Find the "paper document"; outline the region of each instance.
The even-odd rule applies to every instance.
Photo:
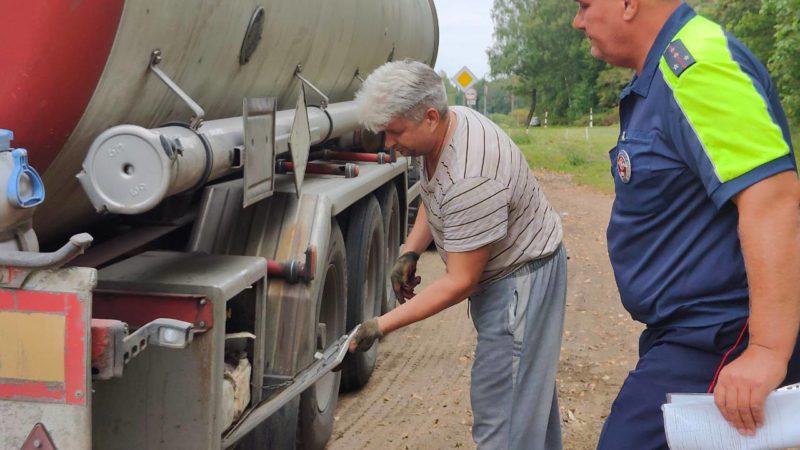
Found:
[[[756,431],[755,436],[742,436],[724,419],[715,404],[713,394],[668,394],[668,403],[662,405],[667,439],[670,449],[675,450],[774,450],[800,446],[800,383],[780,389],[771,393],[766,400],[764,425]]]

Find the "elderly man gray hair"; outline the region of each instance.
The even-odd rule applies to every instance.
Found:
[[[449,110],[447,97],[441,78],[429,67],[422,63],[410,60],[406,60],[386,64],[376,69],[364,83],[357,95],[357,100],[359,107],[359,118],[364,127],[373,132],[383,131],[388,123],[397,116],[402,116],[413,121],[418,122],[422,120],[425,112],[429,107],[435,108],[441,117],[445,116]]]
[[[350,351],[368,350],[375,340],[397,329],[433,315],[470,297],[472,317],[478,336],[471,380],[471,399],[474,419],[473,437],[480,449],[558,449],[562,447],[555,379],[561,342],[566,294],[566,259],[560,217],[548,202],[518,147],[498,126],[472,109],[457,106],[449,108],[442,80],[430,67],[418,62],[408,60],[388,63],[375,70],[365,81],[356,98],[361,122],[368,130],[385,132],[386,147],[394,147],[400,154],[417,158],[421,169],[421,207],[403,249],[392,270],[391,279],[400,306],[382,316],[367,320],[357,334]],[[416,274],[417,259],[433,241],[447,268],[446,275],[415,294],[420,278]]]

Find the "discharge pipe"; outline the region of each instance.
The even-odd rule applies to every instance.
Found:
[[[204,122],[197,130],[179,124],[150,129],[133,125],[122,125],[111,128],[100,134],[93,142],[83,163],[83,170],[76,176],[97,212],[132,215],[143,213],[155,207],[167,197],[203,186],[208,182],[239,169],[244,139],[244,117],[235,117]],[[358,128],[357,111],[354,101],[329,104],[326,109],[308,108],[308,114],[311,146],[351,132]],[[276,154],[289,152],[289,141],[295,116],[295,109],[276,112],[274,137]]]

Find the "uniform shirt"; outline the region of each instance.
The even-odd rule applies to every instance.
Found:
[[[658,36],[642,70],[622,92],[620,105],[621,133],[617,146],[609,153],[616,194],[607,234],[609,253],[623,303],[634,318],[649,325],[706,326],[748,316],[748,283],[737,229],[738,211],[731,198],[751,185],[780,172],[796,171],[787,122],[768,72],[745,47],[716,24],[696,14],[690,7],[684,4],[673,13]]]
[[[429,181],[423,158],[418,159],[421,170],[421,195],[436,246],[446,264],[448,252],[467,252],[488,245],[492,246],[490,258],[480,279],[480,286],[485,286],[507,275],[528,262],[552,254],[563,240],[560,217],[549,204],[522,153],[509,137],[495,124],[475,111],[465,107],[452,107],[458,121],[451,139],[442,151],[435,173]]]

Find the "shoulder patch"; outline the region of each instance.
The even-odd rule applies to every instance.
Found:
[[[663,55],[667,63],[675,76],[679,77],[690,67],[697,62],[680,39],[678,39],[669,44]]]

